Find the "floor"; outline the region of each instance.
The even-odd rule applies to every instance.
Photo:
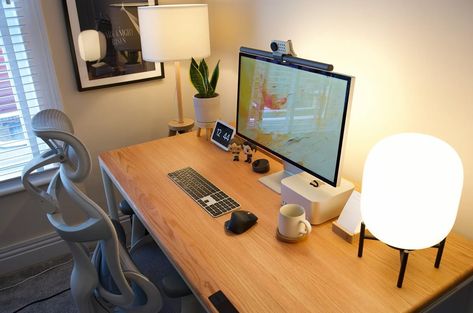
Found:
[[[74,306],[69,287],[69,279],[72,268],[72,263],[70,254],[44,262],[5,276],[0,276],[0,313],[14,313],[18,312],[25,313],[77,313],[78,311]]]
[[[8,275],[0,276],[0,313],[78,313],[72,298],[70,290],[70,277],[73,265],[72,259],[71,255],[64,255],[19,271]],[[139,267],[140,271],[145,275],[162,291],[162,278],[175,272],[173,267],[164,254],[155,244],[145,244],[133,254],[133,259]],[[163,296],[163,301],[162,313],[176,312],[180,312],[180,298],[173,299]]]

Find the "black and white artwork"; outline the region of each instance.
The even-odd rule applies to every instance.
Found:
[[[152,79],[164,78],[164,71],[162,63],[147,62],[142,59],[139,30],[138,7],[148,5],[148,2],[141,2],[126,0],[64,0],[64,7],[72,57],[74,64],[79,91],[107,87],[129,83]],[[99,47],[90,46],[90,41],[79,43],[79,36],[82,32],[91,30],[97,31],[102,43]],[[81,56],[80,50],[89,51],[100,50],[100,57],[96,60],[84,60]]]

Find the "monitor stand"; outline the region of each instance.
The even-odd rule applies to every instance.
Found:
[[[279,194],[281,194],[281,180],[288,177],[302,172],[302,170],[301,170],[295,166],[285,161],[283,161],[284,170],[262,177],[258,180],[266,186]]]

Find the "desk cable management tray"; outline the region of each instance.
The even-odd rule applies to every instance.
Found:
[[[213,217],[218,217],[239,208],[240,206],[237,202],[209,181],[199,173],[190,167],[188,167],[169,173],[168,174],[172,181],[178,185],[182,189],[209,214]]]

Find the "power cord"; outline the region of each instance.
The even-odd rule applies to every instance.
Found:
[[[25,305],[19,308],[12,312],[10,313],[17,313],[21,311],[34,304],[35,304],[48,300],[64,293],[71,290],[71,288],[69,287],[50,296],[40,299],[36,300]],[[111,309],[108,308],[98,300],[95,301],[100,305],[100,307],[103,309],[107,312],[112,312]]]
[[[70,288],[67,288],[52,295],[41,299],[36,300],[25,305],[19,308],[12,312],[13,313],[17,313],[30,306],[34,304],[42,302],[50,299],[66,292],[70,290]]]
[[[27,281],[37,277],[51,270],[66,264],[70,263],[73,260],[71,259],[67,261],[56,265],[49,268],[27,278],[21,281],[10,286],[5,287],[0,289],[0,292],[13,288],[22,284]]]
[[[69,259],[69,260],[51,267],[38,273],[10,286],[4,287],[0,289],[0,292],[13,288],[22,284],[27,281],[37,277],[51,270],[66,264],[70,263],[73,259]],[[48,300],[64,293],[70,290],[71,288],[69,287],[50,296],[40,299],[36,300],[25,305],[19,308],[12,312],[10,313],[17,313],[34,304],[42,302]],[[109,308],[105,307],[100,301],[97,301],[100,306],[107,312],[111,312]]]

